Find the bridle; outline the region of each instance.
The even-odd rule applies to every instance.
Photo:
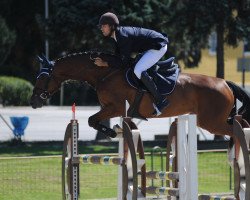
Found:
[[[50,75],[48,74],[45,81],[47,82],[44,83],[45,87],[46,88],[40,88],[38,87],[34,88],[34,96],[36,96],[40,98],[41,100],[45,101],[52,95],[47,91],[47,87],[50,80]],[[39,75],[37,79],[40,78],[41,75]]]
[[[52,77],[52,72],[54,64],[54,62],[53,61],[49,61],[45,56],[41,56],[40,58],[38,55],[38,59],[41,64],[42,64],[42,68],[41,68],[39,73],[37,77],[37,81],[42,75],[45,75],[46,77],[45,84],[44,82],[45,87],[43,88],[36,87],[34,90],[34,95],[39,97],[42,101],[46,101],[51,95],[47,90],[49,81],[51,81]],[[37,90],[39,91],[43,91],[40,94],[36,92]]]

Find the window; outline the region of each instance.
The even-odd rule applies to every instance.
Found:
[[[212,32],[210,36],[209,37],[209,54],[212,55],[216,55],[217,41],[217,36],[216,32]]]
[[[244,50],[243,48],[244,52],[245,57],[246,56],[250,56],[250,42],[248,41],[244,41]]]

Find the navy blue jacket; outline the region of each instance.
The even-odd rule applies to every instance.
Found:
[[[119,26],[115,32],[116,40],[116,54],[120,55],[122,61],[122,65],[127,67],[130,63],[132,53],[142,53],[148,50],[153,49],[158,50],[160,49],[168,43],[168,38],[162,34],[153,30],[137,27],[125,27]],[[107,62],[111,67],[113,63],[110,61]]]

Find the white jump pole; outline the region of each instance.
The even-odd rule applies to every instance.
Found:
[[[122,192],[123,184],[123,168],[120,164],[118,167],[118,180],[117,195],[117,199],[121,199],[122,200],[123,198],[123,190]],[[119,137],[119,144],[118,153],[118,157],[123,158],[124,158],[124,139],[122,134],[120,134],[116,136]]]
[[[197,155],[197,145],[196,122],[196,115],[183,115],[178,117],[177,130],[177,157],[179,177],[179,200],[198,200],[198,190]],[[188,134],[188,139],[187,137]]]

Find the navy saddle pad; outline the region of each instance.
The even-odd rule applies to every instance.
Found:
[[[167,95],[171,93],[174,90],[178,77],[180,71],[178,65],[174,63],[174,57],[172,57],[164,61],[160,61],[154,65],[154,66],[147,70],[148,74],[152,77],[161,95]],[[137,78],[133,71],[133,69],[129,68],[126,73],[126,78],[128,83],[133,87],[137,89],[140,89],[144,91],[148,91],[144,85],[141,81],[141,80]]]

